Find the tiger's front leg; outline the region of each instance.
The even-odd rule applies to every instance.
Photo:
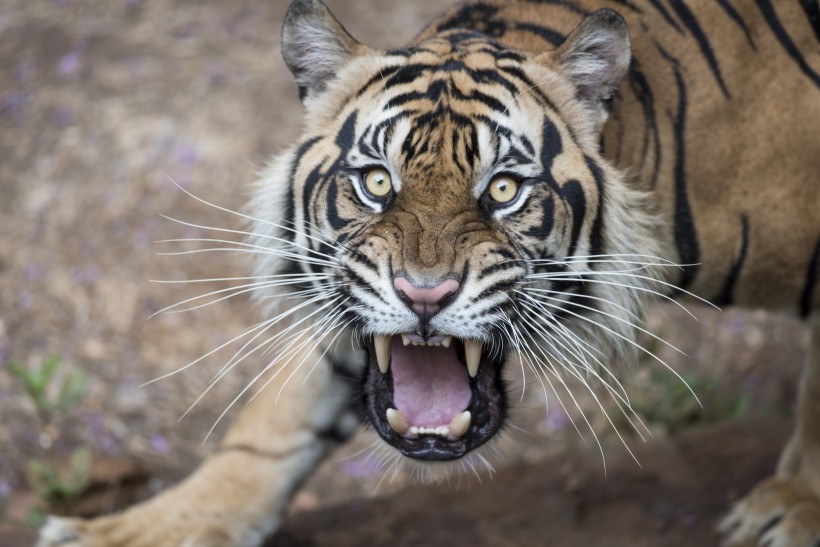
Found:
[[[792,438],[782,454],[775,476],[761,483],[744,498],[738,502],[720,525],[720,530],[726,537],[725,543],[726,547],[815,547],[820,545],[820,313],[816,312],[812,318],[812,344],[810,357],[803,376],[797,410],[797,425]]]
[[[194,473],[179,485],[122,513],[90,520],[51,518],[41,531],[38,547],[103,547],[254,546],[259,544],[277,528],[294,492],[327,453],[355,431],[358,421],[350,405],[354,383],[340,375],[317,350],[274,368],[259,384],[272,380],[241,414],[224,439],[219,450],[205,461]]]

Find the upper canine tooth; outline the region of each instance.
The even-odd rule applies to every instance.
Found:
[[[482,341],[474,340],[464,340],[465,352],[465,357],[468,370],[470,377],[475,378],[477,374],[479,367],[483,345]]]
[[[447,336],[441,341],[441,345],[445,347],[445,348],[449,348],[452,340],[452,336]]]
[[[390,361],[390,348],[392,336],[374,335],[374,343],[378,365],[381,372],[386,373],[389,367]]]
[[[388,423],[393,430],[400,435],[407,433],[410,428],[408,420],[403,413],[399,410],[391,408],[387,408],[386,416]]]
[[[462,437],[467,431],[471,423],[471,414],[468,410],[456,415],[451,421],[449,425],[449,433],[455,437],[458,438]]]

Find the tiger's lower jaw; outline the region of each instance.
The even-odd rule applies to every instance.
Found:
[[[367,417],[382,439],[410,458],[429,461],[444,461],[458,459],[488,441],[498,432],[506,416],[506,400],[501,375],[506,356],[490,356],[478,342],[438,336],[424,344],[416,335],[376,336],[367,342],[368,364],[363,387],[364,406]]]

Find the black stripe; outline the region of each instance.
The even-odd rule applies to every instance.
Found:
[[[799,0],[807,16],[818,41],[820,41],[820,2],[817,0]]]
[[[289,180],[287,186],[287,194],[283,225],[290,225],[289,227],[294,228],[295,216],[294,180],[296,171],[303,158],[312,147],[321,140],[322,137],[318,136],[308,140],[299,146],[294,156],[289,175]],[[283,235],[285,240],[294,241],[295,232],[289,230],[285,230]]]
[[[483,104],[500,115],[504,113],[507,109],[503,103],[491,96],[475,90],[465,97],[461,92],[455,88],[456,93],[456,97],[479,102]]]
[[[724,83],[718,63],[718,62],[708,38],[692,12],[689,9],[684,2],[677,0],[670,0],[670,3],[680,19],[694,37],[698,44],[702,54],[706,60],[724,96],[729,99],[730,94]]]
[[[451,134],[451,160],[463,177],[466,173],[469,166],[464,165],[460,158],[458,153],[461,148],[460,143],[462,136],[461,132],[453,131]]]
[[[719,306],[727,306],[733,304],[734,298],[734,289],[736,285],[747,256],[749,240],[749,223],[747,214],[743,213],[740,217],[741,223],[741,233],[740,250],[728,273],[723,286],[712,302]]]
[[[512,270],[518,267],[507,262],[500,262],[489,266],[476,273],[476,279],[480,280],[491,275],[500,271],[508,270]]]
[[[812,310],[814,292],[818,284],[818,279],[820,279],[820,237],[815,246],[806,275],[806,278],[800,301],[800,311],[802,317],[808,317]]]
[[[524,135],[519,135],[519,138],[524,147],[527,149],[527,153],[532,156],[536,155],[535,154],[535,150],[533,145],[531,141]]]
[[[757,50],[748,28],[740,14],[734,9],[729,0],[718,0],[718,4],[735,23],[741,28],[745,35],[748,42],[752,49]]]
[[[506,21],[492,19],[499,11],[499,7],[479,2],[475,2],[461,6],[457,12],[442,22],[436,27],[438,32],[442,32],[447,30],[462,29],[474,30],[482,33],[488,36],[496,37],[501,36],[506,32]]]
[[[672,17],[666,9],[660,2],[659,0],[649,0],[652,7],[656,9],[660,14],[665,21],[676,30],[680,34],[684,34],[681,28],[678,24]]]
[[[359,98],[369,89],[376,84],[392,76],[405,65],[396,65],[394,66],[381,68],[378,73],[371,77],[362,87],[358,89],[354,96],[355,98]]]
[[[437,69],[438,65],[425,64],[419,63],[409,64],[403,65],[396,70],[394,74],[387,79],[384,84],[384,89],[388,89],[392,87],[411,83],[420,77],[428,71]]]
[[[488,69],[486,70],[472,71],[471,76],[481,84],[488,83],[494,83],[500,85],[506,89],[512,97],[516,97],[519,93],[519,88],[512,82],[500,74],[498,70]]]
[[[549,173],[555,158],[562,153],[562,140],[559,130],[550,118],[545,116],[543,122],[541,140],[541,146],[540,157],[542,168],[545,173],[549,174],[550,180],[553,176]]]
[[[683,266],[679,286],[684,289],[694,278],[698,269],[699,249],[695,227],[688,199],[686,185],[686,166],[685,127],[687,112],[687,89],[679,68],[678,61],[672,57],[660,47],[659,52],[672,64],[678,91],[678,105],[677,112],[672,121],[674,132],[676,156],[674,174],[675,190],[674,233],[675,243]]]
[[[589,156],[585,156],[585,160],[588,167],[593,175],[598,193],[598,206],[590,237],[590,255],[604,254],[604,217],[606,202],[604,179],[603,172],[599,165]],[[591,268],[595,264],[590,264]]]
[[[345,271],[346,281],[347,281],[346,285],[355,285],[356,288],[375,297],[384,303],[384,300],[378,292],[357,273],[349,266]],[[358,298],[350,291],[348,293],[350,297],[363,304],[366,304]]]
[[[535,238],[541,241],[545,241],[551,232],[553,227],[555,210],[554,195],[549,192],[542,202],[541,207],[542,220],[540,225],[531,227],[522,234],[526,236]]]
[[[820,87],[820,75],[809,66],[802,55],[800,51],[791,39],[779,20],[770,0],[757,0],[757,4],[772,31],[787,53],[800,68],[805,75],[810,78],[815,85]]]
[[[515,67],[499,66],[498,70],[518,79],[526,86],[526,90],[538,97],[542,104],[546,105],[554,111],[558,112],[558,110],[549,97],[548,97],[541,91],[541,87],[530,79],[522,69]],[[515,93],[516,97],[521,93]]]
[[[628,0],[612,0],[616,3],[627,9],[636,13],[642,13],[642,10],[638,7],[633,4]]]
[[[486,288],[480,293],[475,298],[471,299],[471,303],[477,303],[492,296],[496,296],[500,292],[508,292],[518,288],[518,280],[508,280],[506,281],[498,282]],[[486,312],[482,310],[482,312],[471,314],[469,317],[470,321],[481,318],[485,318]]]
[[[566,36],[564,34],[553,29],[532,23],[524,23],[518,22],[514,24],[515,31],[517,30],[531,33],[548,42],[554,46],[558,46],[564,42]]]
[[[358,111],[354,111],[349,114],[336,136],[335,142],[340,150],[339,158],[344,158],[353,146],[355,142],[355,129]]]
[[[579,181],[573,179],[566,182],[560,188],[560,193],[562,200],[572,209],[572,227],[570,243],[567,255],[572,256],[575,254],[581,230],[587,211],[587,203],[583,188]]]
[[[637,61],[634,60],[629,72],[629,85],[636,97],[642,105],[645,119],[645,132],[643,142],[643,149],[641,157],[641,170],[645,164],[646,158],[646,154],[649,144],[649,138],[651,137],[654,143],[653,156],[654,163],[650,179],[650,188],[655,189],[657,182],[661,161],[662,150],[660,144],[660,137],[655,116],[654,96],[652,90],[639,66]]]
[[[575,4],[570,0],[526,0],[531,3],[542,4],[547,4],[564,8],[574,13],[585,16],[589,15],[591,12],[580,7]]]
[[[313,196],[322,179],[320,174],[321,170],[321,163],[312,169],[305,180],[302,198],[303,212],[307,225],[315,224],[315,219],[309,217],[311,210],[311,204],[313,200]],[[310,263],[308,266],[310,271],[317,273],[321,272],[321,268],[318,264]],[[305,233],[309,231],[302,227]]]
[[[350,221],[341,217],[338,212],[337,204],[338,194],[338,179],[342,177],[335,177],[329,181],[326,198],[327,199],[326,214],[327,221],[333,230],[338,232],[344,229]]]

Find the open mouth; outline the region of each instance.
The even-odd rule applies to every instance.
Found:
[[[371,422],[381,437],[409,457],[426,460],[451,460],[459,458],[489,440],[500,428],[507,409],[501,377],[504,356],[490,356],[480,341],[459,339],[439,335],[424,339],[414,333],[392,336],[374,335],[368,344],[369,364],[364,384],[365,409]]]

